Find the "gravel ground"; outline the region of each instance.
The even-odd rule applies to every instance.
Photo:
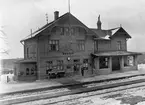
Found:
[[[123,86],[115,88],[102,90],[98,91],[94,91],[80,94],[71,95],[59,97],[55,98],[39,100],[30,102],[23,103],[19,104],[14,104],[17,105],[44,105],[42,104],[49,105],[145,105],[145,104],[143,104],[145,100],[144,101],[145,93],[145,86],[138,87],[136,88],[132,88],[131,87],[142,85],[145,85],[145,83],[138,83],[140,84],[135,84],[127,86]],[[121,89],[124,89],[126,90],[117,91]],[[130,88],[132,89],[126,89],[125,88]],[[104,93],[106,94],[101,94]]]
[[[85,86],[89,88],[92,87],[96,87],[97,86],[110,84],[114,83],[125,82],[132,80],[143,79],[145,79],[145,76],[135,76],[137,77],[133,77],[124,79],[117,80],[113,81],[115,80],[109,81],[108,81],[101,83],[95,83],[84,85]]]
[[[12,99],[24,97],[30,96],[34,96],[39,94],[39,95],[48,93],[46,94],[50,95],[48,94],[54,94],[59,92],[63,92],[70,91],[69,89],[65,88],[61,88],[59,89],[55,89],[51,90],[41,91],[30,93],[21,93],[12,95],[0,96],[0,100]]]
[[[49,90],[43,91],[34,92],[30,93],[32,92],[28,93],[20,93],[11,95],[1,96],[0,95],[0,100],[14,99],[23,97],[32,96],[44,94],[49,94],[47,95],[51,94],[49,95],[61,92],[63,92],[72,91],[70,89],[66,88],[60,88],[58,89]],[[105,82],[99,83],[95,83],[84,85],[83,86],[83,87],[88,88],[99,86],[104,85],[115,83],[123,82],[133,80],[139,79],[143,79],[144,78],[145,80],[145,76],[136,76],[138,77],[133,77],[125,79],[123,79],[112,81]]]

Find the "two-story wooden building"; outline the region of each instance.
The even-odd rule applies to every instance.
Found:
[[[107,30],[102,30],[101,25],[100,16],[98,17],[97,28],[89,28],[85,25],[69,12],[59,17],[59,12],[55,10],[54,15],[54,20],[33,33],[27,38],[20,41],[24,47],[24,59],[16,63],[15,70],[15,74],[18,80],[30,80],[45,79],[53,77],[71,76],[80,75],[84,76],[87,75],[95,75],[108,74],[114,71],[120,71],[137,70],[137,55],[141,53],[131,52],[127,52],[127,40],[132,37],[121,27],[119,27]]]

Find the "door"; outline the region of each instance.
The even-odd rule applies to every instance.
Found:
[[[74,64],[74,68],[72,69],[74,69],[74,73],[75,75],[79,75],[80,65],[78,64]]]
[[[116,71],[120,70],[120,57],[112,57],[112,71]]]
[[[80,59],[74,59],[74,64],[73,68],[74,72],[75,75],[79,75],[80,67]]]

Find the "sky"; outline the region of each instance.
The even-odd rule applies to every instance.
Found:
[[[102,28],[103,29],[109,29],[117,27],[121,24],[124,29],[132,36],[132,38],[128,40],[128,50],[130,51],[145,52],[145,47],[143,47],[145,44],[145,40],[144,42],[145,36],[145,0],[70,0],[70,12],[82,22],[90,28],[97,28],[97,25],[96,25],[99,14],[101,16]],[[59,11],[59,14],[62,15],[68,12],[68,0],[0,0],[0,29],[5,33],[0,33],[0,35],[3,34],[5,41],[0,40],[0,49],[4,48],[9,50],[9,55],[1,55],[2,57],[13,58],[22,58],[23,56],[23,45],[19,41],[29,35],[31,31],[30,30],[34,31],[46,24],[46,12],[48,15],[48,22],[49,22],[53,21],[54,17],[54,11]]]

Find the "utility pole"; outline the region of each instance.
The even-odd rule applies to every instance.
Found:
[[[70,14],[70,0],[68,0],[68,8]]]

